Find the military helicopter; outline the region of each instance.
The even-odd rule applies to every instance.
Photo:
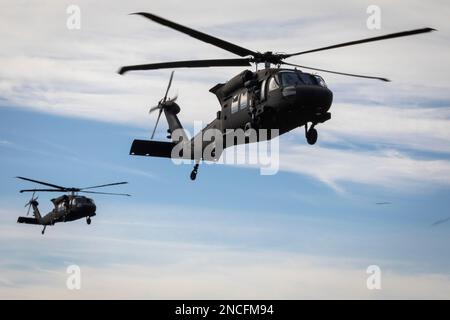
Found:
[[[234,59],[191,60],[126,66],[119,69],[118,74],[123,74],[129,71],[174,68],[229,67],[256,65],[256,71],[245,70],[226,82],[215,85],[209,91],[217,96],[221,107],[216,116],[203,130],[190,140],[183,133],[174,140],[173,133],[177,130],[183,130],[177,115],[181,110],[176,101],[176,97],[171,99],[167,97],[172,82],[173,71],[170,78],[166,93],[156,106],[150,109],[150,112],[159,111],[156,123],[151,138],[152,140],[163,110],[168,124],[168,138],[172,138],[172,142],[140,140],[134,140],[130,151],[130,155],[136,155],[173,158],[173,148],[180,142],[194,146],[196,140],[201,139],[208,129],[218,129],[225,136],[234,130],[265,129],[277,129],[280,135],[304,125],[306,140],[310,145],[314,145],[319,137],[315,126],[331,119],[330,109],[334,95],[320,75],[303,72],[299,68],[341,75],[390,82],[387,78],[340,72],[310,67],[287,62],[285,59],[305,54],[383,40],[415,35],[430,32],[436,30],[428,27],[357,40],[289,54],[254,51],[165,19],[150,13],[138,12],[136,14],[242,57]],[[221,155],[213,149],[210,159],[206,159],[203,152],[198,153],[176,154],[183,158],[195,160],[195,165],[190,178],[195,181],[200,160],[216,160]],[[208,141],[201,140],[202,152],[208,145]],[[243,142],[237,141],[233,145],[252,142],[247,138]],[[265,68],[258,71],[259,63],[264,63]],[[281,68],[283,64],[296,69]],[[221,150],[230,146],[225,144]],[[263,141],[258,136],[257,141]],[[266,139],[274,138],[270,136]]]
[[[19,223],[39,225],[43,225],[42,235],[44,234],[47,226],[52,225],[56,223],[74,221],[79,219],[86,218],[87,225],[91,224],[91,217],[96,216],[96,206],[93,200],[84,196],[77,195],[77,193],[130,196],[129,194],[115,193],[110,193],[91,191],[85,191],[88,189],[92,189],[117,185],[127,184],[127,182],[120,182],[101,185],[82,188],[68,188],[45,182],[35,180],[23,177],[16,177],[16,178],[51,187],[53,189],[28,189],[20,190],[20,193],[27,192],[33,192],[31,199],[24,207],[28,206],[27,217],[19,217],[17,221]],[[53,210],[43,216],[41,214],[38,208],[38,197],[34,197],[36,192],[66,192],[69,194],[60,196],[51,200],[54,206]],[[28,217],[31,208],[33,208],[33,212],[34,218]]]

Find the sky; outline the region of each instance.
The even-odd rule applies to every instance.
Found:
[[[229,1],[227,6],[215,1],[66,1],[0,1],[1,46],[0,57],[0,299],[337,299],[450,299],[450,197],[450,54],[450,6],[447,1],[279,1],[265,4],[260,1]],[[318,125],[319,139],[315,146],[307,145],[302,127],[279,138],[279,173],[261,176],[258,166],[212,164],[201,165],[196,182],[189,180],[191,165],[176,165],[166,159],[129,156],[132,139],[149,139],[156,118],[147,111],[163,96],[171,69],[118,75],[116,71],[124,65],[190,59],[235,58],[232,54],[128,13],[147,11],[257,51],[294,52],[377,35],[425,27],[438,28],[438,32],[294,57],[289,62],[327,69],[387,77],[390,83],[320,73],[334,94],[331,121]],[[70,187],[80,187],[127,180],[129,185],[112,187],[103,191],[131,193],[132,197],[96,196],[97,213],[89,227],[84,220],[49,227],[43,237],[39,226],[16,224],[17,217],[26,213],[24,206],[30,197],[17,191],[35,185],[14,178],[19,175]],[[208,124],[220,106],[209,89],[242,71],[241,67],[176,70],[170,95],[179,94],[180,120],[191,134],[196,120]],[[367,6],[375,4],[381,8],[381,30],[371,30],[366,27]],[[67,289],[67,268],[74,264],[81,268],[81,289]],[[381,289],[367,289],[367,267],[375,265],[381,269]],[[66,26],[70,4],[81,8],[81,28],[72,30]],[[39,200],[41,212],[50,212],[52,195],[40,193]],[[155,139],[165,140],[166,123],[162,120]]]

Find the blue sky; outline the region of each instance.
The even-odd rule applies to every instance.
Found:
[[[338,6],[330,2],[308,3],[308,13],[282,9],[285,18],[272,21],[278,28],[273,30],[262,23],[274,8],[260,8],[258,20],[228,11],[219,18],[212,4],[204,9],[212,14],[199,16],[188,7],[173,13],[172,6],[182,4],[171,1],[148,8],[140,1],[110,7],[105,19],[95,20],[103,5],[91,6],[81,0],[82,30],[65,30],[66,4],[33,5],[28,9],[19,4],[4,4],[2,21],[14,27],[4,40],[10,50],[0,49],[0,89],[0,298],[430,298],[450,298],[450,266],[450,222],[432,227],[433,222],[449,217],[450,165],[450,120],[448,63],[438,57],[448,55],[448,4],[436,1],[429,5],[431,20],[413,14],[396,16],[404,7],[381,1],[385,26],[378,32],[365,29],[365,4],[347,1]],[[146,112],[161,97],[170,71],[119,76],[114,73],[121,64],[177,59],[227,57],[226,53],[143,20],[125,14],[143,9],[262,51],[270,45],[290,51],[406,29],[429,25],[440,29],[439,33],[349,50],[304,57],[311,66],[387,76],[395,81],[387,84],[323,75],[335,95],[331,121],[319,127],[319,143],[312,147],[306,144],[302,128],[280,138],[280,170],[275,176],[260,176],[258,168],[226,165],[203,165],[195,182],[189,181],[190,165],[175,165],[169,160],[128,156],[132,139],[149,137],[155,119]],[[28,197],[17,190],[34,185],[13,178],[18,175],[68,186],[80,187],[127,180],[129,185],[111,188],[107,191],[131,193],[132,198],[96,196],[97,214],[90,226],[81,221],[51,227],[42,238],[39,227],[16,224],[17,216],[24,214]],[[210,121],[219,106],[207,89],[239,72],[240,68],[205,70],[176,70],[173,91],[179,91],[182,121],[190,131],[194,121]],[[81,291],[67,291],[65,268],[72,263],[81,266],[83,283]],[[383,272],[383,290],[369,291],[365,286],[367,266],[379,265]],[[50,210],[50,194],[39,194],[41,212]],[[240,34],[241,27],[248,25],[252,37]],[[423,4],[408,1],[412,12]],[[164,140],[165,122],[156,135]],[[437,55],[436,61],[423,58],[432,52]],[[257,25],[265,32],[260,38]],[[423,77],[435,81],[423,83]],[[375,205],[387,201],[390,205]]]

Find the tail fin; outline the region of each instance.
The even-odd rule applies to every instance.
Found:
[[[174,102],[166,103],[166,104],[163,110],[169,127],[169,131],[172,141],[176,143],[180,143],[180,137],[182,137],[184,143],[189,141],[189,140],[177,116],[180,111],[180,107]],[[177,134],[174,136],[174,132]]]
[[[170,129],[168,131],[171,137],[173,142],[177,143],[181,142],[185,143],[189,140],[176,114],[180,113],[180,108],[176,102],[178,95],[176,95],[172,98],[168,98],[168,94],[171,87],[172,82],[174,74],[174,71],[172,71],[166,91],[164,97],[159,101],[157,106],[150,108],[149,113],[159,110],[159,112],[156,123],[151,136],[152,141],[162,112],[163,110]]]
[[[31,200],[33,201],[30,201],[30,205],[32,206],[33,210],[33,214],[36,220],[37,219],[39,222],[41,219],[42,218],[38,208],[39,203],[35,200]]]

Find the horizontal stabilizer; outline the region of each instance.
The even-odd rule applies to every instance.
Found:
[[[172,150],[176,145],[176,143],[170,142],[155,141],[143,140],[134,140],[131,147],[130,155],[151,156],[156,157],[171,158]]]
[[[17,221],[19,223],[32,224],[36,225],[40,224],[38,220],[36,218],[26,217],[19,217]]]

